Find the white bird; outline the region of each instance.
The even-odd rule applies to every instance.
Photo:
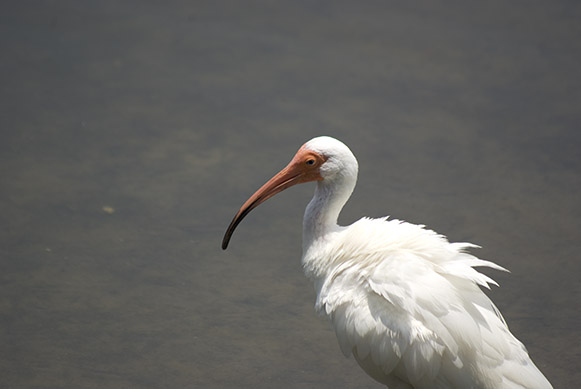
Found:
[[[358,170],[357,160],[348,147],[336,139],[324,136],[312,139],[301,147],[289,164],[247,200],[233,219],[224,236],[222,248],[226,248],[235,228],[249,212],[263,202],[292,185],[317,180],[315,194],[305,210],[303,226],[303,250],[302,263],[306,275],[314,281],[316,293],[316,309],[330,319],[342,351],[347,356],[352,355],[368,375],[391,388],[549,388],[553,387],[531,360],[523,344],[511,333],[496,306],[480,289],[496,282],[473,268],[479,266],[505,270],[497,264],[477,258],[465,251],[475,245],[467,243],[450,243],[445,237],[418,225],[396,220],[363,218],[349,226],[337,226],[338,215],[355,187]]]

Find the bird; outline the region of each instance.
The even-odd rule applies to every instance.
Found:
[[[338,139],[320,135],[303,144],[287,166],[269,180],[246,201],[235,215],[225,233],[221,248],[226,249],[236,227],[249,212],[278,193],[296,184],[316,182],[315,192],[304,213],[302,265],[306,276],[314,282],[316,296],[315,309],[329,319],[342,351],[347,357],[351,355],[370,377],[390,388],[519,388],[536,389],[553,388],[531,359],[525,347],[510,331],[501,313],[482,289],[498,283],[474,267],[486,267],[502,271],[508,271],[493,262],[477,258],[468,251],[479,246],[468,243],[450,243],[446,237],[420,225],[386,217],[372,219],[364,217],[348,226],[338,226],[338,216],[355,188],[358,172],[358,162],[349,148]]]

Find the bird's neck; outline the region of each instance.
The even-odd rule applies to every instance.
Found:
[[[338,217],[343,207],[348,200],[355,186],[356,180],[356,175],[347,175],[338,177],[331,181],[323,180],[318,182],[313,198],[309,203],[305,211],[303,222],[303,255],[307,252],[310,247],[318,241],[325,239],[326,235],[335,231],[339,228],[337,224]]]

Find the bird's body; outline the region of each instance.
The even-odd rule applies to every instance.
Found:
[[[499,312],[477,285],[486,286],[494,281],[475,270],[472,266],[485,266],[502,269],[490,262],[484,261],[464,252],[469,244],[451,244],[445,238],[419,226],[394,220],[378,219],[361,219],[349,227],[327,234],[320,243],[307,249],[302,260],[307,274],[314,281],[317,294],[316,309],[330,318],[344,355],[353,354],[360,365],[371,377],[393,388],[544,388],[548,384],[530,359],[523,345],[510,333]]]
[[[345,355],[353,355],[361,367],[374,379],[392,388],[550,388],[550,384],[530,359],[524,346],[510,332],[498,310],[480,288],[496,282],[473,268],[483,266],[504,270],[501,266],[477,258],[465,251],[474,245],[466,243],[451,243],[444,237],[421,226],[395,220],[364,218],[346,227],[337,226],[338,215],[354,189],[358,170],[357,161],[346,145],[330,137],[318,137],[306,143],[287,167],[256,192],[243,206],[230,225],[223,243],[225,249],[235,227],[250,210],[277,193],[296,183],[318,181],[315,193],[305,212],[303,227],[303,265],[306,275],[314,281],[317,295],[316,309],[329,318],[336,333],[341,349]]]

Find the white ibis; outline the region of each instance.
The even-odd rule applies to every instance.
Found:
[[[505,271],[497,264],[476,258],[465,250],[475,245],[467,243],[450,243],[445,237],[418,225],[396,220],[363,218],[349,226],[337,226],[338,215],[355,187],[358,169],[357,160],[346,145],[332,137],[317,137],[304,144],[288,165],[251,196],[239,210],[225,233],[222,248],[226,249],[235,228],[250,211],[274,195],[295,184],[317,181],[314,197],[306,208],[303,225],[303,250],[302,263],[306,275],[314,281],[316,293],[316,309],[330,318],[342,351],[347,356],[352,354],[364,371],[374,379],[392,388],[549,388],[553,387],[531,360],[524,346],[509,330],[500,312],[479,286],[488,287],[496,282],[473,268],[481,266]]]

